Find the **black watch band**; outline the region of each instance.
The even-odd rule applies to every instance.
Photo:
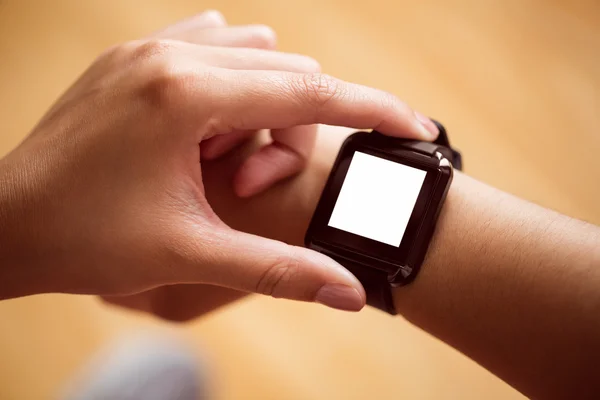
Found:
[[[439,133],[438,138],[433,142],[427,142],[412,140],[407,140],[403,141],[403,146],[407,147],[415,151],[429,155],[433,157],[437,151],[450,161],[454,169],[462,170],[462,158],[460,153],[452,148],[450,144],[446,130],[442,124],[432,119],[433,123],[438,127]]]
[[[368,305],[379,309],[393,315],[397,314],[393,300],[392,292],[392,288],[388,280],[387,272],[367,267],[351,261],[333,256],[332,258],[338,262],[351,272],[363,285],[366,295]]]

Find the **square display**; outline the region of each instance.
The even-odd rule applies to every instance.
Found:
[[[396,247],[400,246],[407,226],[427,174],[426,171],[361,152],[356,151],[353,156],[328,224],[331,227]]]

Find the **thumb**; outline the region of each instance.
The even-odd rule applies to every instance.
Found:
[[[211,241],[210,247],[204,249],[194,262],[198,271],[202,271],[202,282],[231,288],[247,292],[251,292],[295,300],[317,302],[333,308],[349,311],[359,311],[365,304],[366,295],[360,282],[346,269],[328,257],[312,250],[233,230],[228,229],[215,234],[220,238]]]

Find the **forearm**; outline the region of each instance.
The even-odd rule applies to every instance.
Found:
[[[536,396],[556,396],[594,385],[592,361],[600,354],[600,322],[595,317],[600,314],[600,238],[598,228],[559,215],[518,199],[457,173],[446,202],[427,258],[420,274],[414,283],[396,290],[394,295],[399,312],[412,322],[465,353],[525,393]],[[210,165],[205,176],[211,203],[224,220],[237,228],[301,245],[303,236],[343,136],[321,134],[313,160],[302,175],[252,200],[242,201],[232,196],[228,188],[228,176],[212,175]],[[228,160],[220,161],[220,169],[225,164],[233,174],[235,166],[244,155],[242,150]]]
[[[600,354],[600,233],[597,227],[566,217],[521,200],[457,173],[440,218],[438,227],[420,275],[414,284],[395,290],[395,300],[398,311],[410,321],[471,357],[526,394],[538,398],[570,398],[576,393],[591,395],[590,389],[600,393],[600,383],[597,379],[597,359]]]

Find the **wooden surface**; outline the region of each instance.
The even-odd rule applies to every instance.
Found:
[[[11,150],[32,127],[52,102],[104,48],[117,42],[131,39],[206,8],[222,9],[231,23],[266,23],[277,29],[281,50],[306,53],[320,60],[326,73],[392,91],[418,109],[443,121],[465,155],[467,172],[498,187],[574,216],[600,224],[600,22],[600,5],[597,1],[521,0],[501,1],[431,1],[255,0],[251,1],[151,0],[56,0],[52,1],[0,0],[0,156]],[[179,330],[198,352],[211,356],[216,399],[451,399],[498,399],[521,398],[516,392],[452,349],[403,322],[368,310],[354,316],[333,312],[317,306],[253,297]],[[147,327],[164,327],[155,321],[104,307],[91,297],[41,296],[0,303],[0,399],[51,399],[94,351],[107,341],[129,331]]]

